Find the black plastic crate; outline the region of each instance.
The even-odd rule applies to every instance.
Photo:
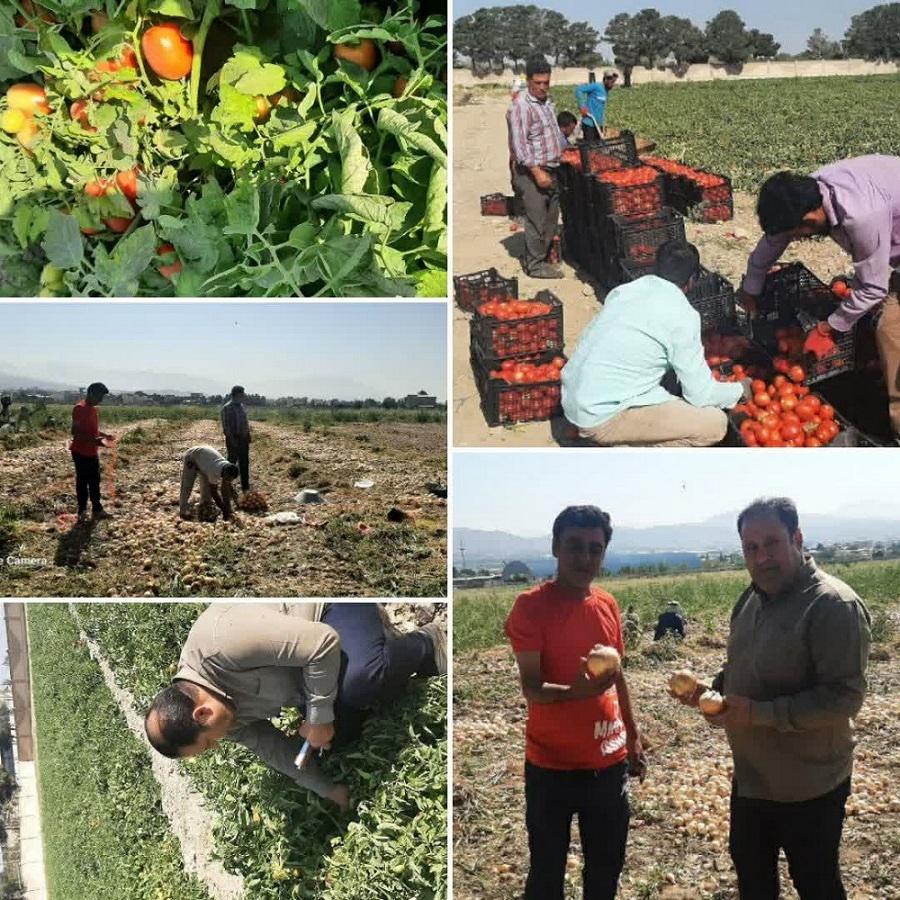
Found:
[[[454,295],[457,305],[462,309],[469,312],[473,311],[476,305],[493,300],[513,299],[518,298],[518,278],[506,278],[501,276],[496,268],[492,268],[478,272],[454,277]]]
[[[550,353],[561,353],[564,343],[563,320],[563,303],[549,290],[540,290],[532,300],[518,300],[523,304],[544,304],[550,306],[550,312],[540,315],[511,319],[482,315],[476,308],[474,317],[470,320],[470,334],[471,346],[484,359],[501,360],[512,357]]]
[[[641,218],[627,218],[617,215],[607,217],[612,241],[615,245],[616,255],[623,260],[642,266],[655,261],[658,248],[667,241],[674,239],[685,240],[684,219],[671,208],[664,207],[657,212]]]
[[[719,274],[708,270],[701,266],[693,285],[687,293],[687,297],[692,307],[699,312],[701,320],[701,328],[722,327],[732,327],[736,325],[735,304],[735,293],[732,284]]]
[[[481,216],[508,216],[512,214],[513,210],[513,202],[515,198],[501,193],[488,194],[480,197]]]
[[[481,402],[481,407],[487,423],[490,427],[548,420],[561,413],[561,380],[512,384],[498,378],[491,378],[492,367],[473,347],[470,359]],[[529,361],[539,365],[546,364],[561,353],[549,353],[532,358],[520,358],[520,361]]]
[[[658,172],[653,180],[642,184],[632,185],[617,185],[608,183],[592,176],[587,176],[589,184],[589,194],[592,212],[595,218],[617,215],[631,220],[641,218],[658,213],[665,206],[665,197],[662,177]]]
[[[832,377],[854,371],[856,367],[857,358],[856,337],[856,327],[845,333],[833,332],[832,336],[837,347],[835,352],[821,359],[816,359],[814,355],[808,354],[803,364],[807,374],[806,383],[810,385],[817,383]]]
[[[615,269],[618,279],[619,284],[633,281],[645,276],[654,274],[655,270],[655,261],[644,264],[639,264],[633,261],[617,259],[615,262]]]
[[[638,163],[638,158],[634,136],[632,132],[623,129],[617,137],[607,139],[601,138],[590,140],[581,141],[578,146],[581,154],[581,172],[589,173],[633,166]]]

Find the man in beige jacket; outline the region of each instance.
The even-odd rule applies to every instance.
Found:
[[[250,749],[264,762],[309,789],[345,808],[348,803],[347,786],[333,783],[318,767],[313,754],[300,769],[294,763],[304,739],[315,749],[328,749],[335,738],[341,745],[357,736],[370,709],[399,695],[413,675],[428,676],[446,674],[446,634],[437,621],[404,635],[388,635],[383,612],[376,603],[296,603],[278,604],[211,604],[197,619],[187,637],[172,684],[157,695],[145,717],[146,737],[157,751],[171,758],[188,757],[214,749],[221,740],[232,740]],[[298,737],[289,737],[270,723],[286,706],[304,709],[305,719]]]
[[[849,794],[854,745],[852,719],[861,707],[865,695],[871,619],[864,603],[847,584],[821,571],[804,551],[796,506],[786,497],[754,501],[738,517],[738,532],[751,581],[732,611],[726,663],[712,687],[724,695],[725,707],[720,714],[706,717],[710,725],[725,729],[734,760],[729,847],[737,873],[740,897],[756,900],[775,900],[779,896],[778,853],[783,848],[794,886],[802,900],[845,900],[839,865],[839,849],[846,801]],[[685,703],[696,705],[704,684]]]

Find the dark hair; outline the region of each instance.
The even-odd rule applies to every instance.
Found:
[[[244,387],[239,385],[234,385],[231,390],[231,396],[233,399],[236,395],[245,393]]]
[[[741,535],[743,524],[749,518],[757,518],[763,516],[774,516],[783,524],[791,536],[799,529],[799,517],[795,503],[791,499],[784,497],[764,497],[754,501],[739,514],[737,521],[737,531]]]
[[[237,478],[240,474],[240,470],[238,466],[234,464],[229,463],[229,465],[225,466],[222,471],[224,475],[231,479]]]
[[[557,119],[558,126],[562,128],[569,125],[577,125],[577,118],[570,111],[563,111],[558,114]]]
[[[788,171],[782,171],[771,176],[764,182],[760,190],[756,209],[761,228],[768,235],[776,235],[801,226],[804,215],[822,207],[822,198],[817,181],[810,176],[799,175]]]
[[[103,396],[109,394],[108,388],[102,382],[96,382],[89,385],[86,390],[86,395]]]
[[[603,528],[606,544],[610,543],[613,532],[610,515],[596,506],[588,505],[581,506],[570,506],[561,511],[554,521],[552,531],[553,542],[558,541],[565,528],[572,527],[593,528],[598,527]]]
[[[697,272],[700,262],[698,250],[694,245],[682,239],[673,238],[663,243],[658,249],[654,270],[656,275],[675,284],[679,287],[684,287]]]
[[[524,70],[528,79],[537,74],[550,74],[552,70],[550,65],[544,57],[535,57],[530,59],[526,63],[526,69]]]
[[[177,681],[157,694],[145,716],[145,731],[152,746],[161,754],[170,758],[179,758],[181,748],[191,745],[197,740],[202,728],[192,717],[195,707],[196,687],[189,682]],[[158,736],[151,736],[148,724],[150,714],[156,712]]]

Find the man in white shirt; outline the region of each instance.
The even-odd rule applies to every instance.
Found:
[[[189,518],[188,504],[196,479],[200,480],[200,499],[201,507],[209,507],[214,502],[222,512],[226,521],[232,517],[231,503],[235,496],[232,483],[240,474],[239,466],[231,463],[211,446],[201,445],[190,448],[184,455],[179,510],[181,518]]]

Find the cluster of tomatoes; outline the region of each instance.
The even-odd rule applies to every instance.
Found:
[[[12,85],[6,93],[7,108],[0,118],[0,129],[15,136],[19,144],[26,150],[30,150],[40,136],[40,127],[35,118],[51,114],[51,108],[48,102],[45,90],[37,84],[24,82]]]
[[[589,155],[589,168],[591,173],[597,174],[624,169],[624,163],[619,159],[615,157],[595,151],[591,151]]]
[[[662,186],[658,173],[652,168],[644,166],[602,173],[595,177],[605,194],[604,208],[610,213],[629,218],[646,217],[658,212],[663,205]]]
[[[634,186],[655,183],[659,177],[657,172],[649,166],[637,166],[637,167],[621,169],[617,171],[609,171],[597,176],[597,180],[605,184],[620,187]]]
[[[629,246],[626,252],[627,258],[642,265],[646,265],[654,262],[657,254],[658,247],[649,244],[637,243]]]
[[[564,357],[558,356],[547,362],[539,365],[533,361],[508,359],[501,362],[499,369],[491,370],[490,375],[491,379],[503,380],[512,385],[529,384],[548,382],[558,382],[560,378],[560,372],[566,361]]]
[[[551,304],[539,301],[512,300],[507,302],[481,304],[477,309],[478,315],[500,322],[486,322],[482,327],[487,326],[487,337],[482,337],[490,346],[489,353],[498,356],[505,356],[559,350],[562,345],[561,315],[552,315],[554,308]]]
[[[733,212],[731,205],[727,204],[705,204],[700,211],[698,217],[701,222],[708,224],[728,220],[732,218]]]
[[[490,376],[492,380],[506,382],[510,387],[505,387],[498,392],[497,412],[500,425],[532,421],[543,421],[551,418],[559,412],[561,397],[560,371],[566,363],[564,357],[555,357],[549,363],[539,364],[533,362],[508,360],[502,363],[500,369],[491,371]]]
[[[830,444],[842,429],[835,417],[835,410],[803,384],[806,374],[802,366],[791,366],[787,374],[778,373],[768,385],[763,379],[755,379],[752,384],[753,400],[736,405],[735,411],[746,416],[738,427],[745,444],[752,447],[821,447]]]
[[[566,148],[560,153],[560,162],[571,166],[580,172],[582,169],[581,156],[579,148]]]

